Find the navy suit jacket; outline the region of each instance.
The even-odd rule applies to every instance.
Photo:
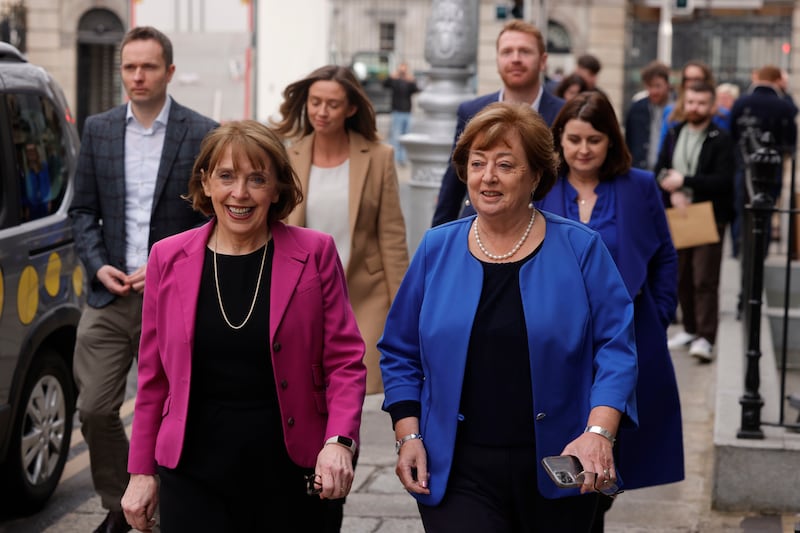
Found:
[[[625,119],[625,140],[632,157],[632,163],[634,167],[642,169],[648,169],[648,164],[647,160],[650,141],[651,113],[649,98],[645,96],[632,104]]]
[[[432,223],[433,227],[456,219],[460,217],[471,215],[475,213],[471,206],[462,210],[466,193],[466,185],[458,178],[451,160],[443,178]],[[488,105],[499,101],[499,91],[463,103],[459,106],[457,114],[457,125],[454,138],[453,149],[470,119]],[[539,113],[548,125],[552,124],[565,101],[543,90],[539,108]]]
[[[618,246],[614,259],[630,296],[634,302],[634,318],[639,374],[636,390],[639,419],[639,429],[621,427],[617,435],[616,460],[618,472],[624,479],[626,488],[637,488],[679,481],[684,478],[684,461],[681,414],[677,383],[671,357],[667,347],[666,330],[674,316],[677,304],[677,255],[673,245],[659,191],[652,173],[632,168],[628,173],[614,177],[616,198],[615,217]],[[567,217],[568,184],[565,178],[560,178],[545,198],[536,204],[540,209]]]
[[[739,141],[749,122],[762,133],[768,131],[772,133],[775,147],[783,153],[790,153],[794,151],[797,138],[797,126],[795,120],[798,110],[792,102],[782,97],[771,87],[759,85],[755,87],[752,92],[737,99],[731,110],[731,133],[735,141]]]
[[[75,194],[68,213],[72,221],[77,249],[90,281],[87,302],[93,307],[102,308],[116,299],[95,276],[97,272],[105,263],[126,271],[125,186],[125,155],[126,105],[120,105],[108,111],[89,117],[85,122],[75,182]],[[207,218],[192,209],[191,204],[180,197],[188,193],[188,181],[203,138],[217,123],[173,101],[170,109],[151,210],[148,246],[163,238],[196,226]]]

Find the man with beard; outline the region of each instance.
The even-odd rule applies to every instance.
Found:
[[[546,69],[547,54],[543,37],[540,31],[532,24],[515,19],[505,24],[499,34],[496,45],[497,55],[496,59],[498,72],[503,82],[503,88],[499,91],[463,103],[459,106],[457,114],[457,124],[453,146],[458,140],[468,121],[476,114],[489,104],[500,101],[522,103],[528,104],[542,116],[548,125],[552,124],[565,101],[543,90],[540,80],[541,75]],[[475,213],[471,206],[465,206],[466,186],[457,176],[451,161],[443,178],[432,223],[432,227]]]
[[[720,236],[724,235],[725,227],[733,217],[734,144],[729,134],[712,123],[715,104],[715,88],[705,81],[694,81],[686,86],[683,102],[685,121],[670,129],[662,147],[655,170],[667,204],[682,209],[692,203],[712,201],[715,221]],[[678,250],[678,299],[681,309],[684,330],[667,341],[670,349],[689,346],[689,354],[705,363],[711,362],[718,323],[718,292],[722,254],[722,237],[719,242]]]

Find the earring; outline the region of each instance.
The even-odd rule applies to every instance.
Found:
[[[530,209],[534,209],[534,197],[535,189],[533,189],[530,196],[530,201],[528,205],[529,210]]]
[[[468,199],[466,199],[464,203],[465,206],[469,207],[471,204],[470,200]]]

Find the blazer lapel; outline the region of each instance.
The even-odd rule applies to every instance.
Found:
[[[311,168],[314,133],[311,134],[299,140],[291,145],[289,149],[293,155],[293,165],[298,177],[302,192],[307,196]],[[293,210],[288,219],[291,224],[299,226],[305,227],[306,223],[306,201],[303,201]]]
[[[199,230],[194,237],[183,245],[185,256],[175,262],[174,269],[183,319],[187,342],[192,345],[194,336],[196,312],[205,254],[206,245],[215,225],[215,221],[211,221]]]
[[[172,99],[167,125],[154,194],[153,205],[155,206],[163,191],[179,151],[180,146],[187,132],[187,127],[184,121],[185,117],[180,106]]]
[[[109,188],[105,191],[101,191],[101,194],[116,204],[117,213],[125,213],[126,192],[125,179],[126,174],[125,169],[125,134],[127,126],[126,120],[127,106],[120,106],[118,115],[113,116],[109,121],[108,125],[111,130],[111,137],[110,152],[110,173],[108,174],[111,178],[106,186]]]
[[[350,150],[349,189],[348,207],[349,213],[349,227],[351,239],[355,232],[355,228],[370,162],[369,146],[365,138],[359,134],[354,132],[349,132],[349,138]]]
[[[295,291],[308,258],[308,252],[300,247],[284,224],[279,222],[271,224],[271,229],[275,250],[271,275],[270,296],[270,340],[274,339],[276,332],[284,317],[290,301]]]

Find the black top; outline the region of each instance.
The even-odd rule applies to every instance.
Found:
[[[261,282],[252,315],[241,329],[235,330],[227,325],[220,310],[214,277],[213,252],[206,250],[197,305],[186,435],[180,461],[176,470],[186,473],[196,480],[233,486],[274,464],[275,453],[268,450],[283,449],[283,434],[269,350],[269,300],[273,245],[271,240],[268,244]],[[239,256],[217,255],[218,276],[224,311],[233,325],[241,324],[248,312],[253,298],[264,251],[263,247],[253,253]]]
[[[519,273],[522,266],[540,251],[542,245],[520,261],[505,263],[493,263],[481,262],[484,273],[483,286],[471,333],[461,397],[458,438],[469,443],[490,446],[534,446],[534,423],[530,359],[527,334],[519,280]],[[394,423],[408,416],[421,417],[420,403],[415,401],[401,401],[386,407]]]
[[[530,361],[527,331],[519,281],[519,273],[522,266],[538,252],[538,248],[533,253],[519,261],[507,263],[482,263],[484,274],[482,291],[471,333],[460,405],[460,421],[458,437],[464,442],[488,446],[525,446],[534,444],[534,423]]]
[[[419,90],[415,82],[402,79],[389,77],[384,82],[384,87],[392,89],[392,100],[391,111],[410,112],[412,107],[411,96]]]

